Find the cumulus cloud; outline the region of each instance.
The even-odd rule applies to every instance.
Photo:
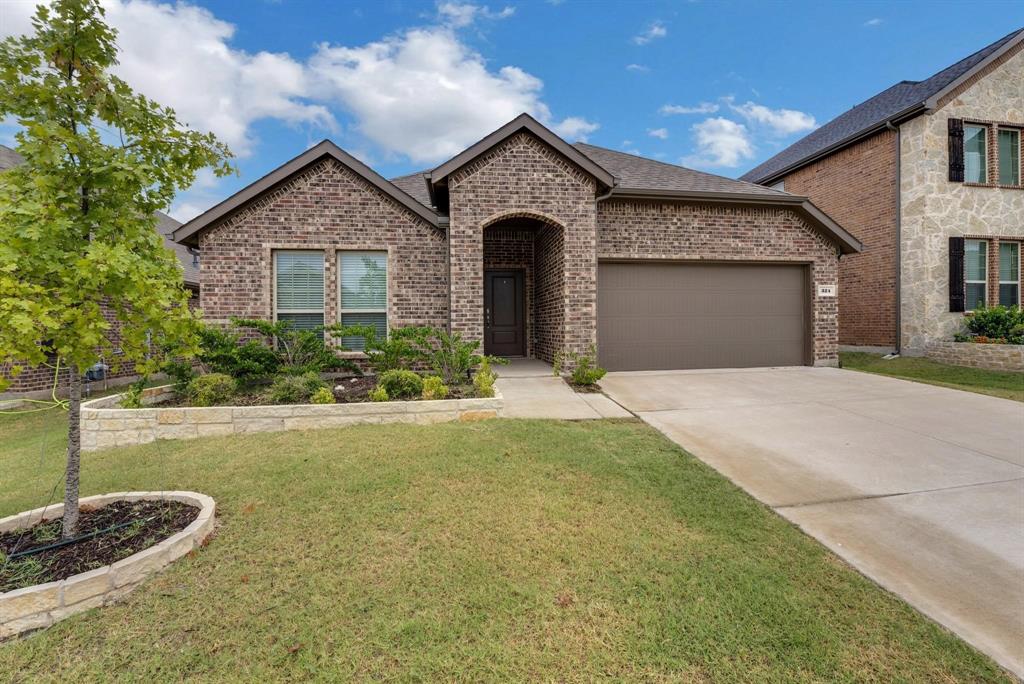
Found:
[[[649,25],[644,31],[632,37],[632,43],[641,46],[645,45],[655,40],[667,36],[667,30],[662,21],[656,20]]]
[[[552,127],[553,132],[570,142],[574,142],[578,141],[587,142],[587,136],[595,131],[599,128],[598,124],[594,123],[580,117],[568,117],[560,122],[553,124]]]
[[[664,105],[659,109],[659,113],[663,115],[709,114],[717,112],[719,108],[718,104],[707,102],[701,102],[695,106],[687,106],[668,104]]]
[[[697,153],[681,160],[684,164],[703,167],[734,167],[754,156],[754,147],[747,128],[742,124],[720,117],[706,119],[692,127],[695,137]]]
[[[659,128],[655,129],[648,129],[647,132],[649,136],[664,140],[669,137],[669,131],[665,128]]]
[[[488,7],[469,3],[449,1],[439,3],[437,7],[439,20],[443,23],[454,28],[461,28],[471,25],[479,19],[502,19],[510,17],[515,13],[515,8],[511,6],[506,6],[502,9],[497,11],[492,10]]]
[[[774,109],[748,101],[740,105],[734,104],[730,98],[725,98],[730,109],[744,117],[748,122],[752,122],[767,128],[773,134],[779,136],[786,136],[811,130],[817,126],[815,118],[809,114],[796,110],[782,108]]]

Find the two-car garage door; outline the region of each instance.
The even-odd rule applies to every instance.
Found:
[[[807,362],[809,316],[807,266],[798,265],[698,263],[601,262],[598,271],[598,335],[600,363],[609,370],[648,370],[802,365]]]

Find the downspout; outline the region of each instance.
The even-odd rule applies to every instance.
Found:
[[[886,121],[886,127],[895,132],[895,252],[895,272],[896,276],[895,289],[895,355],[901,354],[902,334],[901,326],[902,314],[901,285],[902,272],[901,246],[901,215],[902,211],[901,196],[901,132],[899,126],[894,126],[891,121]]]

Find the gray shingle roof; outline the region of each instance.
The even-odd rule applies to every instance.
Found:
[[[391,183],[409,195],[422,204],[427,207],[431,207],[431,203],[426,181],[423,174],[430,172],[428,170],[423,171],[395,178],[389,179]]]
[[[1024,29],[1018,29],[966,58],[922,81],[902,81],[847,111],[780,152],[742,176],[741,180],[760,183],[771,180],[781,172],[793,169],[831,148],[841,149],[845,140],[851,142],[859,136],[881,125],[895,116],[918,107],[923,107],[928,100],[968,72],[1009,42],[1024,33]]]
[[[5,170],[21,164],[23,161],[23,157],[14,150],[6,146],[0,145],[0,170]]]

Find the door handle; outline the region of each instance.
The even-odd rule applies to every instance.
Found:
[[[491,325],[490,309],[485,307],[485,327],[490,327]]]

